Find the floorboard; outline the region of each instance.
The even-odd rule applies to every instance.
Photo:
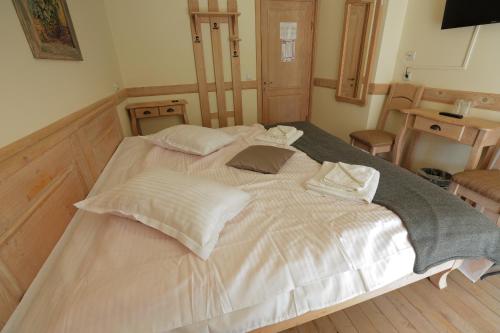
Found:
[[[500,276],[495,276],[472,285],[459,271],[454,271],[450,276],[447,289],[438,290],[426,279],[368,301],[286,331],[286,333],[379,333],[434,333],[446,332],[467,333],[500,333]]]

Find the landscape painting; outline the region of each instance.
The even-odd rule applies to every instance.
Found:
[[[42,59],[77,60],[82,60],[82,56],[66,2],[66,0],[13,0],[17,13],[34,57]]]

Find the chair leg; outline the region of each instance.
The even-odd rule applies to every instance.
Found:
[[[351,138],[351,142],[350,142],[352,146],[355,146],[355,139],[353,138]]]
[[[377,152],[376,148],[375,147],[371,147],[370,149],[370,153],[372,156],[376,156]]]

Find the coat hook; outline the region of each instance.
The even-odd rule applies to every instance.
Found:
[[[196,43],[200,43],[200,39],[199,35],[196,35],[194,39],[195,44]]]
[[[213,28],[214,30],[218,30],[219,28],[219,26],[217,22],[214,22],[213,24]]]

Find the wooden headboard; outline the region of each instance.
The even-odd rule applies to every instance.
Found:
[[[61,236],[76,210],[73,204],[86,196],[123,137],[116,109],[118,94],[102,100],[16,142],[0,150],[0,328],[3,326],[20,301],[44,262]]]

